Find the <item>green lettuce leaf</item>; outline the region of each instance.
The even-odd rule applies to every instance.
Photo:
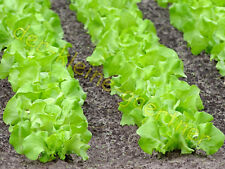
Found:
[[[103,65],[103,71],[105,77],[113,76],[111,83],[111,94],[117,94],[123,99],[118,109],[123,112],[121,125],[132,125],[136,124],[139,128],[136,133],[140,135],[139,146],[146,152],[150,154],[155,151],[164,153],[178,149],[184,154],[192,153],[196,149],[202,149],[208,154],[215,153],[224,143],[225,135],[212,125],[212,116],[200,111],[204,108],[199,94],[200,90],[194,85],[190,86],[185,82],[178,79],[181,77],[186,77],[183,71],[183,63],[178,57],[175,51],[167,48],[159,43],[155,28],[151,21],[142,19],[142,14],[137,5],[140,0],[91,0],[87,1],[79,0],[71,0],[71,9],[77,13],[77,20],[83,22],[96,48],[92,55],[86,59],[93,65]],[[192,28],[192,22],[195,21],[195,16],[191,12],[196,9],[189,9],[188,5],[180,4],[171,6],[171,13],[172,23],[176,24],[179,29],[186,30],[186,38],[193,46],[193,52],[197,54],[202,50],[209,45],[208,39],[205,35],[209,29],[214,28],[215,24],[207,17],[197,26],[201,26],[199,31]],[[202,0],[195,4],[207,11],[211,4],[209,1]],[[159,0],[160,4],[166,6],[167,3],[182,2],[178,0]],[[212,24],[207,30],[202,29],[206,26]],[[189,5],[189,0],[182,0]],[[224,4],[218,1],[215,3]],[[223,32],[219,30],[219,35]],[[219,52],[219,48],[214,51]],[[199,25],[204,23],[204,26]]]
[[[88,144],[91,138],[91,134],[87,128],[88,126],[86,118],[83,113],[81,106],[83,105],[86,95],[80,86],[78,81],[74,79],[74,75],[70,70],[66,68],[68,52],[68,48],[72,45],[63,40],[63,32],[61,27],[59,18],[50,8],[50,0],[4,0],[0,2],[0,51],[3,47],[7,47],[3,54],[0,66],[0,79],[7,78],[9,81],[15,94],[9,101],[4,111],[3,118],[4,122],[9,125],[10,137],[9,141],[19,154],[24,154],[28,159],[33,160],[39,159],[42,162],[47,162],[59,158],[64,160],[67,154],[75,153],[85,160],[89,157],[86,152],[90,146]]]

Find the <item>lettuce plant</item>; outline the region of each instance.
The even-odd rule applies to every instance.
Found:
[[[200,90],[194,85],[190,86],[185,82],[178,79],[185,76],[183,69],[183,63],[178,57],[175,51],[160,44],[153,23],[148,20],[143,20],[141,11],[138,9],[137,4],[141,0],[90,0],[86,1],[82,0],[72,0],[71,9],[76,11],[77,19],[83,23],[91,36],[91,40],[97,46],[92,55],[86,59],[93,65],[103,65],[104,69],[104,76],[107,77],[113,76],[111,84],[112,94],[118,94],[124,101],[120,103],[119,110],[123,112],[121,123],[123,125],[132,125],[136,124],[139,128],[137,132],[140,136],[139,144],[144,151],[150,154],[154,151],[165,153],[177,149],[186,154],[194,151],[194,149],[202,149],[208,154],[214,154],[224,143],[224,134],[212,124],[213,117],[202,110],[203,106],[201,99],[199,95]]]
[[[222,76],[225,76],[225,28],[224,30],[225,24],[225,0],[157,0],[160,6],[166,7],[169,2],[171,4],[170,9],[170,16],[171,24],[179,30],[184,33],[184,38],[188,43],[192,50],[192,53],[196,55],[205,50],[206,52],[211,54],[211,60],[216,60],[217,64],[216,66]]]
[[[7,48],[4,52],[0,66],[0,78],[3,79],[7,77],[15,94],[10,100],[7,105],[4,112],[3,117],[4,122],[9,125],[10,137],[9,141],[18,153],[23,154],[31,160],[35,160],[39,158],[43,162],[51,161],[57,157],[64,160],[66,154],[75,153],[84,159],[88,158],[86,152],[89,147],[88,143],[91,138],[91,134],[87,129],[87,120],[83,113],[81,106],[83,105],[86,95],[81,88],[78,81],[74,79],[74,75],[71,68],[66,69],[67,54],[67,50],[70,44],[63,40],[63,32],[61,27],[59,18],[54,12],[50,10],[50,0],[0,0],[0,49]]]

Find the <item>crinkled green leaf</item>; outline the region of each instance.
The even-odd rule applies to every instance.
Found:
[[[23,153],[31,160],[37,160],[40,153],[44,151],[45,151],[46,148],[44,147],[46,146],[45,143],[45,139],[47,138],[48,134],[46,131],[42,131],[42,132],[33,133],[28,136],[24,139],[23,146]]]
[[[216,66],[222,76],[225,76],[225,67],[224,63],[225,59],[225,48],[220,48],[224,44],[225,40],[225,29],[224,31],[225,23],[225,0],[156,0],[162,7],[166,7],[168,3],[172,3],[170,7],[169,6],[170,12],[170,20],[172,25],[184,33],[184,38],[188,43],[191,48],[192,53],[196,55],[204,51],[211,54],[211,59],[215,59],[218,62]],[[219,47],[221,51],[218,51]]]
[[[88,158],[86,151],[91,146],[87,145],[91,138],[91,133],[87,130],[88,124],[81,107],[86,96],[79,84],[74,78],[73,72],[66,68],[68,52],[68,48],[72,45],[63,40],[63,32],[61,27],[59,17],[50,8],[50,0],[4,0],[0,2],[0,51],[3,47],[7,47],[3,54],[0,66],[0,78],[8,78],[16,95],[8,102],[2,118],[6,124],[10,125],[9,130],[11,133],[10,142],[18,153],[23,154],[31,160],[35,160],[39,158],[41,162],[47,162],[53,160],[58,157],[64,161],[66,154],[74,153],[80,156],[85,160]],[[29,40],[30,35],[36,36],[37,40],[32,44]]]
[[[154,150],[163,153],[177,149],[180,149],[183,154],[191,153],[199,147],[209,154],[218,150],[224,142],[224,134],[215,130],[215,136],[212,129],[208,130],[200,129],[202,125],[210,124],[212,127],[212,116],[208,115],[204,112],[198,112],[204,108],[199,94],[200,90],[194,85],[190,86],[185,82],[179,80],[179,77],[186,77],[183,71],[183,64],[174,51],[160,44],[153,23],[147,20],[142,20],[142,14],[136,4],[140,0],[91,0],[87,1],[79,0],[72,0],[71,9],[76,11],[78,20],[84,23],[85,27],[88,31],[96,48],[92,55],[87,60],[93,65],[103,65],[103,71],[105,77],[113,76],[111,83],[111,94],[117,94],[124,100],[120,103],[119,110],[123,112],[121,123],[123,125],[132,125],[136,124],[139,128],[137,132],[140,136],[139,144],[144,151],[151,154]],[[169,3],[176,3],[171,6],[171,23],[177,26],[177,28],[185,32],[185,36],[194,53],[199,53],[206,48],[208,50],[212,48],[212,42],[220,41],[220,38],[212,39],[211,36],[216,28],[216,24],[213,11],[207,12],[211,8],[212,0],[159,0],[160,4],[165,6]],[[210,137],[212,141],[206,143],[211,146],[208,149],[200,145],[205,137]],[[202,18],[201,22],[196,22],[196,17],[202,11],[206,16]],[[221,27],[217,32],[217,36],[223,34]],[[195,5],[196,8],[189,8],[190,5]],[[224,4],[218,1],[214,4]],[[203,10],[198,12],[198,8]],[[216,48],[215,52],[218,52]]]

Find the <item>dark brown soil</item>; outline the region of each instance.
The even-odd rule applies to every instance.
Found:
[[[85,79],[84,76],[75,75],[75,78],[78,78],[82,87],[87,94],[87,98],[83,107],[84,111],[89,123],[89,129],[92,133],[93,137],[90,143],[91,147],[88,152],[90,159],[84,162],[77,155],[72,155],[72,159],[67,162],[58,160],[45,164],[35,161],[30,161],[22,155],[18,155],[8,142],[9,136],[8,127],[3,123],[2,118],[3,111],[8,101],[13,95],[9,83],[5,80],[0,80],[0,168],[5,169],[15,168],[19,169],[28,168],[47,169],[80,168],[89,169],[93,168],[102,169],[113,169],[132,168],[136,169],[140,168],[165,169],[173,169],[178,168],[187,169],[194,168],[201,169],[201,168],[220,169],[225,168],[225,150],[224,145],[216,154],[207,157],[203,153],[198,151],[190,155],[180,155],[179,152],[171,152],[164,156],[159,156],[156,152],[152,155],[148,155],[142,151],[138,145],[138,137],[136,133],[137,127],[133,126],[120,127],[121,113],[117,110],[120,99],[116,96],[110,96],[109,92],[104,91],[101,87],[96,86],[98,80],[97,78],[91,83],[89,77]],[[205,106],[205,111],[213,115],[215,125],[225,133],[225,89],[224,78],[221,77],[215,67],[215,62],[210,62],[209,56],[203,53],[198,56],[193,56],[190,51],[186,46],[181,33],[172,27],[169,22],[169,17],[168,10],[158,7],[154,0],[144,0],[139,6],[143,13],[145,18],[152,20],[155,24],[162,43],[176,51],[184,62],[185,72],[188,78],[184,80],[191,84],[197,85],[201,90],[201,97]],[[69,3],[64,0],[54,0],[52,9],[57,12],[60,16],[65,34],[65,39],[72,43],[73,47],[70,51],[70,55],[74,55],[77,50],[78,55],[74,62],[83,61],[87,66],[86,73],[90,67],[85,60],[92,52],[94,48],[90,40],[89,36],[84,29],[82,24],[76,21],[76,15],[68,9]],[[101,71],[101,66],[93,69]]]

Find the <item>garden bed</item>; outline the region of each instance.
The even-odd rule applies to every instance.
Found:
[[[225,168],[225,150],[224,145],[216,154],[209,156],[205,156],[204,152],[198,151],[190,155],[180,155],[180,152],[172,152],[165,155],[159,155],[157,152],[152,155],[145,154],[138,145],[138,136],[136,133],[137,127],[133,126],[120,126],[121,114],[118,110],[118,105],[120,98],[116,96],[112,96],[100,86],[97,86],[98,78],[91,81],[91,76],[86,78],[82,75],[75,74],[75,78],[79,80],[83,89],[87,94],[87,98],[84,104],[83,109],[88,121],[89,129],[93,135],[90,143],[91,147],[88,151],[89,159],[84,162],[81,158],[74,155],[67,157],[66,162],[58,160],[44,164],[37,161],[30,161],[25,156],[17,154],[8,141],[9,137],[8,126],[5,125],[2,119],[2,114],[7,102],[14,95],[7,80],[0,80],[0,108],[1,112],[0,121],[0,168],[65,168],[96,168],[100,169],[119,168],[173,168]],[[185,74],[187,75],[187,79],[182,79],[189,83],[197,85],[202,90],[200,94],[204,104],[206,112],[214,115],[214,124],[225,134],[225,87],[224,80],[216,69],[216,63],[209,60],[209,55],[203,53],[198,56],[192,55],[183,39],[182,34],[170,25],[169,20],[169,14],[167,9],[163,9],[159,7],[154,0],[144,0],[139,6],[143,13],[145,18],[153,21],[157,29],[158,35],[161,39],[161,43],[175,50],[183,61]],[[76,20],[76,16],[73,12],[69,10],[69,3],[64,0],[56,0],[52,2],[52,9],[59,14],[62,26],[65,33],[65,40],[72,43],[73,47],[69,50],[72,57],[77,51],[79,53],[74,61],[73,65],[79,62],[83,62],[86,66],[84,72],[88,72],[91,67],[94,71],[102,72],[102,68],[98,66],[93,68],[86,62],[86,58],[91,55],[94,49],[89,36],[84,29],[83,25]]]

